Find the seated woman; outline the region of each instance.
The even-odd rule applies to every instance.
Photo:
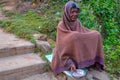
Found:
[[[74,71],[79,68],[83,68],[87,67],[94,66],[100,71],[103,70],[104,60],[104,58],[102,44],[101,36],[99,32],[94,30],[90,30],[86,28],[84,28],[78,19],[77,20],[80,9],[76,2],[70,1],[66,3],[64,8],[64,12],[62,17],[62,21],[58,24],[57,30],[56,47],[55,46],[52,62],[51,67],[54,73],[57,74],[58,74],[66,70],[74,70]]]

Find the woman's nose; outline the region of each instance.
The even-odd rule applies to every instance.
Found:
[[[74,12],[73,15],[78,15],[78,13]]]

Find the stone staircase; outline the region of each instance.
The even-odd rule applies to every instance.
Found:
[[[42,60],[39,56],[39,55],[34,53],[34,49],[35,45],[27,41],[17,38],[15,35],[6,33],[6,32],[3,31],[5,30],[0,29],[0,80],[21,80],[33,75],[38,74],[45,72],[45,68],[46,62]]]
[[[6,32],[2,29],[0,27],[0,80],[110,80],[108,76],[105,72],[100,72],[95,70],[89,71],[87,75],[86,76],[82,78],[76,79],[71,78],[63,74],[62,75],[54,76],[52,72],[51,71],[47,72],[46,69],[46,62],[42,60],[38,54],[34,53],[34,51],[35,45],[25,40],[17,38],[15,35],[11,34],[10,34]],[[38,44],[39,46],[37,47],[41,47],[42,44],[43,44],[43,48],[45,47],[45,43],[40,43]],[[47,43],[46,45],[48,45]]]

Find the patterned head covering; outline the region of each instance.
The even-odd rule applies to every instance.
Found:
[[[66,3],[64,7],[64,12],[62,18],[62,20],[66,29],[69,30],[76,30],[74,29],[76,26],[76,22],[77,20],[73,22],[73,21],[70,20],[70,12],[72,8],[77,8],[79,10],[80,9],[77,3],[73,1],[70,1]]]
[[[73,1],[70,1],[66,3],[64,9],[63,20],[66,20],[70,22],[70,10],[73,8],[77,8],[79,10],[80,9],[77,3]]]

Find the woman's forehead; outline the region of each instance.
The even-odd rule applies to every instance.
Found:
[[[71,11],[79,11],[79,9],[77,8],[71,8]]]
[[[76,2],[70,1],[67,3],[66,3],[65,7],[67,11],[71,11],[72,8],[75,8],[79,10],[80,9],[78,4]]]

